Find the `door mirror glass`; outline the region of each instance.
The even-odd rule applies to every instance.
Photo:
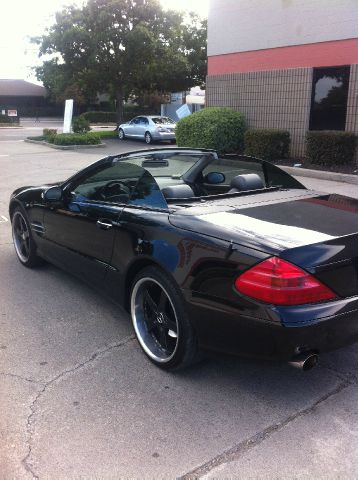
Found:
[[[206,174],[204,178],[204,182],[213,185],[220,184],[225,182],[225,176],[223,173],[219,172],[210,172]]]
[[[55,186],[53,187],[51,187],[45,191],[44,195],[44,199],[49,202],[57,202],[62,200],[63,196],[63,192],[61,187]]]

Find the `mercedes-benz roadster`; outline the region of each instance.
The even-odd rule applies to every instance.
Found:
[[[65,181],[52,185],[22,187],[11,194],[10,213],[15,251],[20,262],[27,267],[34,267],[45,260],[65,269],[111,295],[130,312],[136,337],[145,354],[158,366],[167,369],[175,369],[192,363],[200,350],[210,349],[232,353],[291,361],[307,369],[315,364],[320,353],[358,341],[358,200],[334,194],[325,194],[309,190],[287,173],[268,162],[247,156],[219,155],[215,151],[167,148],[140,151],[107,157],[91,165]]]

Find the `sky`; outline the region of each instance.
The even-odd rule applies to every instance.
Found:
[[[29,39],[35,36],[39,36],[44,33],[46,27],[54,23],[54,13],[59,10],[65,5],[72,4],[83,4],[84,0],[11,0],[6,2],[6,8],[2,8],[1,15],[0,38],[0,79],[24,79],[35,83],[39,83],[30,67],[42,64],[38,56],[37,46],[30,43]],[[159,0],[165,8],[194,11],[206,19],[207,16],[209,0]]]

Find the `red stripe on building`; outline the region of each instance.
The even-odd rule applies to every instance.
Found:
[[[275,48],[211,56],[208,57],[208,75],[216,75],[233,73],[285,69],[307,67],[319,67],[345,65],[358,64],[358,38],[353,39],[344,40]]]

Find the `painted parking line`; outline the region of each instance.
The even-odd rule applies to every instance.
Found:
[[[3,223],[8,222],[8,218],[3,215],[0,215],[0,223]]]
[[[0,157],[7,157],[10,155],[6,154],[0,154]]]

